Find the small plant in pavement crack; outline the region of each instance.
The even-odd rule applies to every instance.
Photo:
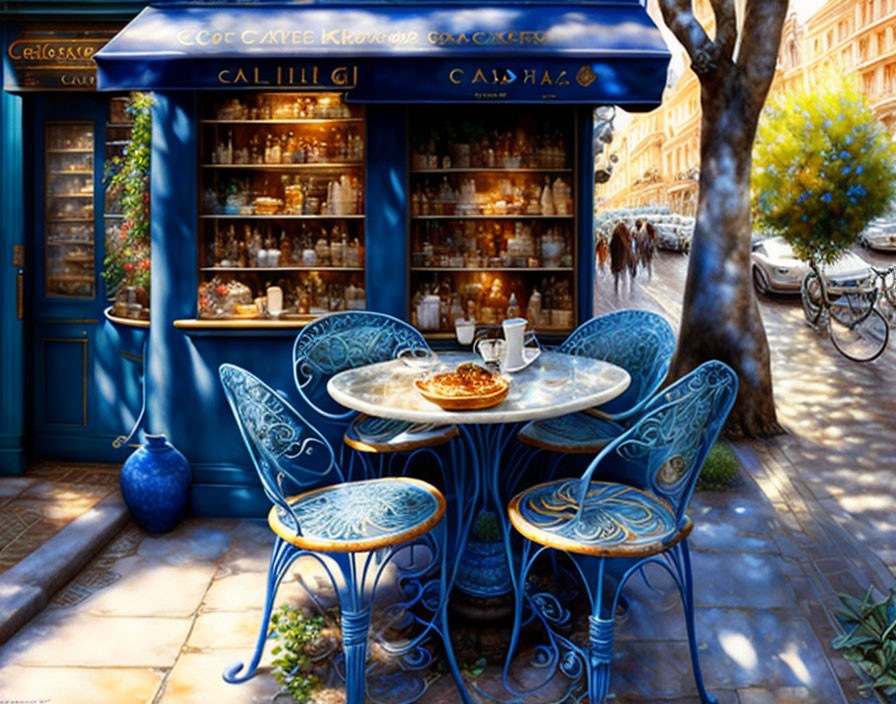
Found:
[[[289,692],[299,704],[309,702],[321,683],[319,678],[313,671],[313,656],[321,640],[324,623],[324,617],[312,617],[302,611],[285,604],[271,615],[271,636],[278,642],[271,651],[274,656],[272,673],[275,680]]]
[[[838,596],[845,609],[835,611],[835,616],[844,630],[843,634],[834,638],[832,644],[835,649],[842,651],[844,658],[855,664],[868,675],[870,681],[862,685],[862,689],[872,689],[892,700],[896,693],[896,590],[892,590],[886,598],[876,603],[872,598],[873,587],[870,587],[862,600],[843,594]]]

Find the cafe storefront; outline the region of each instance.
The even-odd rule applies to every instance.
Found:
[[[29,252],[45,264],[26,270],[32,331],[42,329],[40,341],[23,345],[34,377],[33,393],[44,419],[64,411],[85,420],[84,458],[109,459],[98,447],[137,419],[145,397],[144,430],[164,434],[189,459],[193,474],[192,511],[205,515],[258,515],[269,505],[250,466],[217,380],[217,366],[226,361],[244,367],[291,395],[291,341],[306,322],[334,310],[371,310],[390,314],[416,325],[435,348],[455,345],[454,322],[461,318],[489,324],[524,316],[545,343],[556,342],[593,315],[593,112],[604,104],[642,112],[660,104],[670,52],[643,7],[635,0],[610,3],[462,4],[254,4],[163,3],[143,10],[95,52],[96,88],[85,86],[82,104],[18,84],[3,96],[4,165],[26,175],[15,218]],[[135,90],[152,92],[151,244],[151,320],[123,320],[101,313],[109,306],[96,273],[102,265],[102,164],[116,140],[113,97]],[[122,371],[98,374],[60,394],[52,392],[103,355],[111,355]],[[60,320],[102,320],[84,336],[40,328],[55,305]],[[76,239],[55,220],[83,218],[91,245],[52,243]],[[86,194],[91,208],[70,214],[59,178],[75,180],[88,171],[65,195]],[[62,440],[57,448],[32,443],[31,453],[66,456]],[[20,47],[21,27],[5,41],[6,62]],[[20,163],[8,156],[18,143]],[[61,250],[58,267],[48,252]]]

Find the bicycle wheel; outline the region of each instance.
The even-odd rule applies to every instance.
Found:
[[[823,299],[820,280],[814,272],[810,271],[803,279],[801,285],[801,296],[804,313],[809,324],[813,326],[817,325],[820,316],[823,309]]]
[[[837,350],[850,360],[858,362],[868,362],[878,358],[887,345],[889,333],[889,326],[881,314],[875,308],[868,316],[861,320],[848,325],[843,324],[838,320],[832,317],[829,323],[829,332],[831,340]]]
[[[844,325],[850,325],[861,321],[870,315],[878,295],[876,287],[866,289],[846,292],[830,299],[830,310],[832,317]]]

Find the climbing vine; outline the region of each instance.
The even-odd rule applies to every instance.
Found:
[[[104,183],[106,190],[107,212],[121,214],[118,224],[106,230],[106,254],[102,276],[110,298],[123,286],[141,287],[149,293],[151,268],[150,245],[150,203],[149,180],[151,157],[152,120],[151,116],[152,96],[148,93],[132,93],[126,109],[133,122],[131,136],[121,155],[108,159],[104,166]]]

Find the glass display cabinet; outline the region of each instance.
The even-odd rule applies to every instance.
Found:
[[[577,319],[575,293],[576,240],[575,117],[573,110],[535,107],[528,109],[490,107],[488,112],[467,107],[448,107],[414,109],[411,116],[410,201],[410,321],[425,332],[453,332],[456,318],[475,319],[476,323],[494,324],[508,317],[524,316],[538,332],[561,333],[573,330]]]
[[[306,320],[331,311],[366,308],[364,205],[365,128],[363,108],[347,105],[340,93],[261,93],[219,97],[208,102],[200,120],[200,193],[198,314],[200,318]]]
[[[92,299],[96,293],[94,213],[94,122],[46,122],[45,205],[45,296]]]

